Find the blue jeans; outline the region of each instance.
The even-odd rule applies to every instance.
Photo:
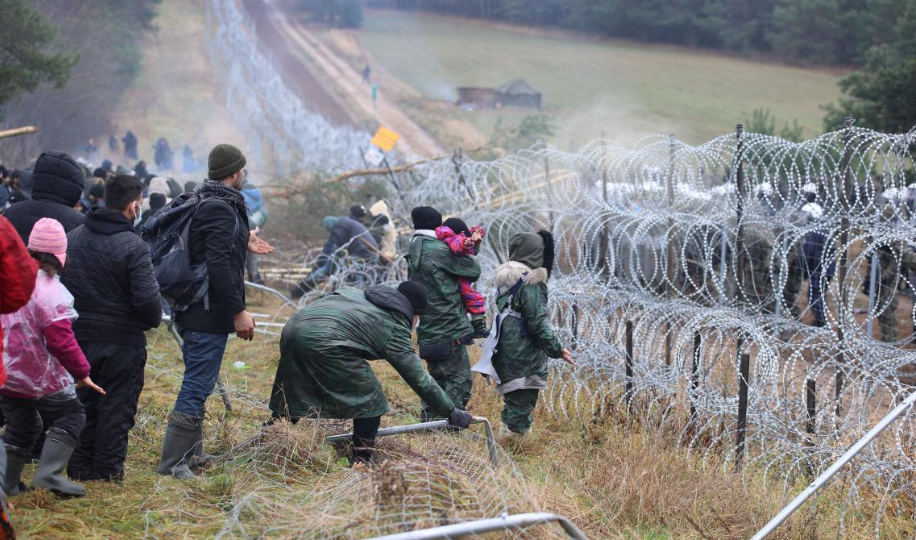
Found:
[[[204,410],[204,405],[207,399],[213,392],[220,369],[228,338],[228,334],[215,334],[191,330],[180,329],[183,341],[182,349],[185,366],[185,370],[180,391],[177,397],[174,410],[195,417],[201,416]]]

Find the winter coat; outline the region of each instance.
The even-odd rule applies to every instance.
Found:
[[[192,218],[189,234],[190,262],[192,266],[206,263],[209,277],[209,289],[204,299],[175,314],[175,323],[186,329],[215,334],[230,334],[235,332],[234,316],[245,309],[245,288],[244,281],[249,233],[247,213],[243,205],[233,205],[225,200],[208,197],[202,203]],[[206,197],[206,192],[200,192]]]
[[[79,342],[102,342],[141,347],[146,345],[145,331],[159,326],[162,313],[160,295],[147,244],[135,234],[131,223],[122,213],[106,209],[92,209],[85,224],[68,233],[67,270],[62,282],[75,298],[75,307],[81,317],[74,323],[74,331]]]
[[[38,269],[36,261],[30,256],[25,246],[19,238],[13,226],[4,217],[0,216],[0,314],[14,313],[27,304],[34,290],[36,275]],[[6,379],[6,373],[0,363],[0,387]],[[3,338],[4,334],[2,325],[0,325],[0,353],[2,353]]]
[[[163,177],[154,177],[150,182],[147,195],[142,201],[141,206],[141,212],[145,213],[150,210],[150,196],[154,193],[162,194],[166,199],[166,204],[172,201],[171,194],[171,189],[167,179]]]
[[[398,235],[390,214],[387,204],[383,201],[378,201],[370,207],[369,212],[374,218],[373,223],[371,227],[373,235],[379,247],[380,256],[384,258],[386,262],[393,262],[397,257],[397,241]]]
[[[521,389],[542,389],[546,387],[547,370],[547,358],[561,358],[563,348],[551,328],[548,309],[547,272],[544,268],[531,269],[522,263],[512,261],[501,265],[495,272],[495,283],[498,288],[497,309],[501,313],[511,301],[511,308],[519,315],[502,317],[498,345],[491,361],[502,383],[497,389],[502,394]],[[512,290],[520,281],[521,285],[513,294]]]
[[[421,320],[418,332],[418,340],[421,345],[437,345],[467,339],[473,334],[473,327],[466,316],[467,312],[460,294],[458,280],[463,278],[471,282],[476,282],[482,272],[477,258],[454,255],[448,245],[436,238],[434,231],[418,231],[411,239],[406,257],[408,261],[408,274],[409,278],[422,284],[426,287],[429,298],[429,306]]]
[[[322,251],[322,255],[329,256],[337,250],[342,248],[347,250],[350,256],[362,258],[376,258],[378,250],[378,245],[365,226],[350,217],[346,216],[339,219],[333,229]]]
[[[50,276],[42,270],[38,270],[35,289],[28,303],[15,313],[0,316],[3,327],[7,329],[4,338],[3,363],[7,373],[7,381],[0,390],[0,394],[21,398],[37,398],[73,388],[74,379],[79,380],[89,376],[90,367],[72,332],[71,322],[78,317],[73,307],[73,297],[61,283],[58,276]]]
[[[13,224],[25,244],[36,222],[45,217],[52,218],[60,222],[65,230],[69,232],[84,222],[85,216],[73,208],[81,198],[85,179],[82,171],[72,157],[62,152],[50,151],[41,155],[36,163],[33,175],[32,199],[11,206],[3,215]]]
[[[351,288],[343,288],[314,302],[293,316],[285,326],[280,339],[281,355],[269,407],[273,412],[295,418],[320,416],[331,418],[371,418],[386,413],[389,409],[383,389],[366,360],[383,359],[389,362],[414,391],[439,415],[446,416],[454,409],[451,400],[424,369],[413,349],[410,337],[413,311],[407,299],[393,288],[375,285],[363,291]]]

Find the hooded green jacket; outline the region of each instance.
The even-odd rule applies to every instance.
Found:
[[[498,391],[503,394],[520,389],[542,389],[546,387],[547,370],[547,358],[561,358],[563,348],[551,328],[548,310],[547,271],[543,268],[532,269],[521,263],[513,261],[500,266],[496,271],[495,281],[498,288],[497,307],[501,313],[510,300],[510,289],[521,279],[523,284],[512,297],[512,309],[522,317],[506,316],[501,323],[498,346],[492,358],[493,365],[501,381]]]
[[[481,269],[476,257],[454,255],[446,243],[435,238],[421,234],[414,235],[410,242],[407,256],[409,278],[422,284],[426,287],[429,299],[429,304],[418,328],[418,339],[420,344],[429,345],[450,342],[473,335],[473,328],[466,315],[466,310],[458,288],[458,279],[462,278],[474,282],[480,277]]]
[[[454,409],[451,400],[423,368],[420,360],[414,352],[410,337],[413,310],[407,299],[393,288],[375,285],[365,290],[343,288],[312,303],[294,315],[285,326],[280,339],[281,354],[269,407],[274,413],[295,418],[318,416],[343,419],[376,417],[388,412],[389,407],[380,383],[366,360],[383,358],[392,365],[414,391],[440,416],[446,416]]]

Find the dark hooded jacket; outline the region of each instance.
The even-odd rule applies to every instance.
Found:
[[[429,306],[421,321],[418,331],[419,344],[434,345],[462,340],[473,334],[473,328],[466,315],[466,309],[458,288],[458,280],[462,278],[474,282],[480,277],[481,269],[476,257],[470,257],[455,255],[446,243],[438,240],[431,230],[431,236],[421,232],[416,233],[410,241],[407,257],[409,279],[421,283],[427,290],[429,297]]]
[[[561,358],[563,348],[552,329],[550,323],[547,286],[548,272],[544,267],[543,242],[537,234],[521,234],[515,236],[510,243],[510,261],[497,268],[494,281],[497,287],[497,308],[501,313],[509,306],[516,315],[502,317],[498,345],[492,359],[492,363],[502,383],[497,389],[501,394],[522,389],[545,389],[548,371],[547,358]]]
[[[295,418],[320,416],[330,418],[371,418],[386,413],[389,409],[383,389],[366,360],[384,359],[392,365],[414,391],[439,415],[446,416],[454,409],[451,400],[424,369],[413,348],[410,337],[413,311],[409,301],[395,289],[384,286],[373,286],[363,291],[351,288],[343,288],[312,303],[292,317],[284,328],[280,340],[281,355],[269,406],[274,413]]]
[[[131,223],[122,213],[102,208],[92,208],[85,224],[68,233],[67,265],[62,280],[75,299],[75,308],[80,315],[72,327],[79,342],[101,342],[142,347],[146,345],[145,331],[159,326],[162,313],[160,295],[147,244],[135,234]]]
[[[38,158],[33,173],[32,199],[12,205],[4,214],[11,222],[26,244],[36,222],[45,217],[55,219],[61,223],[65,231],[69,232],[84,222],[85,216],[73,208],[81,198],[85,180],[83,172],[71,156],[63,152],[49,151],[44,153]]]
[[[378,253],[378,245],[375,240],[364,225],[349,216],[339,218],[333,228],[330,236],[323,249],[322,254],[329,257],[336,249],[345,248],[351,256],[363,258],[375,258]]]

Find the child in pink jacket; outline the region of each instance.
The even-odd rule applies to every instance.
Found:
[[[481,241],[485,235],[484,228],[477,226],[470,228],[459,218],[449,218],[439,227],[435,231],[437,238],[447,243],[454,254],[459,255],[475,256],[479,251]],[[487,337],[488,333],[486,325],[486,299],[482,294],[475,290],[472,283],[465,279],[458,279],[459,292],[462,297],[466,310],[471,314],[471,322],[474,327],[474,338]]]
[[[45,427],[47,435],[32,485],[70,496],[82,496],[85,488],[68,480],[63,473],[71,455],[79,443],[79,438],[85,423],[84,407],[76,395],[76,387],[87,386],[103,394],[105,392],[89,379],[90,367],[74,336],[71,322],[77,318],[73,297],[61,283],[57,274],[66,262],[67,238],[61,223],[49,218],[43,218],[36,223],[29,237],[28,251],[39,267],[33,293],[28,303],[16,312],[0,316],[5,330],[3,349],[3,362],[8,377],[0,392],[0,405],[7,424],[2,438],[7,452],[7,465],[3,489],[9,495],[18,494],[21,471],[29,458],[30,450],[42,431],[42,417],[51,424]]]

